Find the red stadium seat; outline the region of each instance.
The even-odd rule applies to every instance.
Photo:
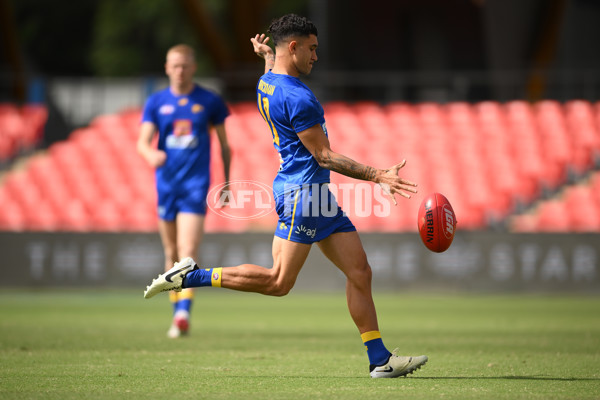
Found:
[[[10,201],[3,200],[1,203],[2,205],[2,212],[0,212],[0,229],[10,231],[20,231],[28,229],[25,213],[21,206],[18,202],[10,200]]]
[[[552,200],[543,203],[539,208],[538,213],[539,214],[538,229],[547,232],[566,232],[570,230],[569,212],[561,201],[556,200]]]
[[[93,230],[104,231],[121,231],[127,229],[123,215],[120,207],[110,200],[106,200],[101,202],[93,207],[90,213],[93,226]]]
[[[148,232],[157,231],[158,227],[158,217],[154,206],[137,204],[138,205],[130,207],[123,211],[122,215],[125,230],[133,232]]]
[[[90,214],[81,200],[77,198],[73,198],[64,201],[60,209],[60,229],[66,231],[71,231],[75,232],[82,231],[88,231],[92,229],[93,223],[90,217]]]
[[[600,209],[594,198],[591,190],[591,186],[576,185],[567,190],[564,197],[564,203],[570,217],[572,230],[577,231],[596,231],[600,230]]]
[[[22,106],[21,111],[22,117],[28,128],[23,133],[23,139],[27,148],[33,148],[38,145],[43,137],[44,131],[44,127],[48,118],[48,111],[46,106],[41,104],[27,104]]]
[[[590,193],[593,200],[597,207],[600,209],[600,172],[596,172],[591,175],[589,182]]]
[[[511,230],[517,232],[534,232],[538,231],[538,222],[539,218],[537,214],[524,214],[511,218],[510,222],[511,226]]]
[[[8,103],[2,103],[0,106],[0,161],[10,159],[22,152],[37,147],[43,135],[44,127],[48,117],[47,108],[43,105],[27,104],[20,107],[16,105]]]
[[[57,230],[62,226],[58,211],[48,202],[40,201],[35,204],[35,208],[30,208],[26,211],[26,215],[25,219],[27,224],[27,229],[37,231],[53,231]]]
[[[572,231],[581,232],[596,232],[600,231],[600,213],[597,206],[587,203],[574,210],[570,210],[570,225]]]

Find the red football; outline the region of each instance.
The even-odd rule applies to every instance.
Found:
[[[434,252],[443,252],[449,248],[453,240],[456,229],[457,220],[453,209],[447,198],[443,195],[439,193],[432,193],[425,198],[421,204],[418,214],[418,228],[420,236],[423,242],[428,249]]]

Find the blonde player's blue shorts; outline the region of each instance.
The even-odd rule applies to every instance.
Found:
[[[356,231],[355,227],[339,206],[333,194],[329,191],[328,184],[308,184],[288,190],[276,198],[276,209],[279,219],[275,233],[275,236],[295,242],[310,244],[320,241],[335,233]]]
[[[190,190],[182,190],[177,193],[173,191],[158,191],[158,210],[159,218],[166,221],[174,221],[178,213],[182,212],[202,215],[206,214],[208,186],[204,185],[199,185]]]

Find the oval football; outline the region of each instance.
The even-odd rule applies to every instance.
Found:
[[[440,193],[433,193],[424,198],[419,208],[418,215],[418,228],[421,239],[425,246],[431,251],[440,253],[446,251],[452,243],[456,229],[457,220],[453,209],[450,203],[446,197]]]

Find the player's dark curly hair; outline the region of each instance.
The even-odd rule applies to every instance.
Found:
[[[288,14],[274,20],[273,20],[268,30],[268,32],[275,46],[277,46],[279,42],[294,36],[298,36],[307,37],[312,34],[318,36],[317,28],[311,21],[304,17],[299,16],[295,14]]]

